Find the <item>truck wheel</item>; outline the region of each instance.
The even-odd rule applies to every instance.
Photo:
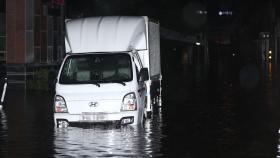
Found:
[[[151,119],[152,113],[151,111],[147,111],[146,113],[146,117],[147,119]]]
[[[141,116],[143,117],[142,120],[142,124],[144,127],[146,120],[146,116],[145,115]]]
[[[149,111],[146,111],[146,108],[144,112],[144,117],[147,119],[151,119],[151,113],[153,112]]]

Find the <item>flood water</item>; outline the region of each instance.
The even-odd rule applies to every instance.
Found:
[[[7,95],[7,104],[0,114],[1,118],[0,127],[0,157],[144,157],[161,156],[161,139],[164,137],[161,133],[162,120],[160,112],[151,119],[147,120],[144,125],[136,126],[129,126],[118,128],[108,125],[72,127],[65,129],[54,128],[52,110],[52,94],[47,92],[21,91],[10,91]]]
[[[278,144],[280,145],[278,133],[280,125],[280,115],[279,78],[276,72],[273,76],[259,74],[260,78],[256,82],[254,75],[254,67],[246,67],[238,71],[238,80],[245,80],[236,82],[227,78],[220,78],[216,75],[212,76],[202,71],[201,67],[193,67],[190,73],[195,75],[182,74],[177,77],[166,77],[163,81],[163,105],[155,113],[152,118],[148,120],[142,125],[134,127],[129,126],[118,128],[108,126],[70,127],[66,129],[54,129],[52,109],[52,92],[30,91],[8,89],[4,109],[0,111],[0,157],[77,157],[158,157],[213,158],[262,158],[277,157]]]

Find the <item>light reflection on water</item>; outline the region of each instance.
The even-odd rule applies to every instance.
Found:
[[[0,125],[2,130],[0,131],[2,136],[2,134],[5,134],[7,133],[7,124],[6,115],[4,111],[2,110],[0,110]]]
[[[67,129],[56,129],[55,132],[54,148],[55,148],[56,157],[66,156],[67,157],[132,157],[149,157],[160,156],[160,152],[161,144],[160,139],[162,136],[160,132],[160,126],[152,123],[152,120],[147,120],[144,126],[130,126],[122,127],[117,129],[112,127],[105,127],[81,128],[71,127]]]
[[[275,157],[280,158],[280,129],[279,127],[278,134],[278,138],[277,151],[277,156]]]
[[[65,129],[60,129],[56,128],[54,135],[54,141],[55,157],[59,157],[63,156],[68,157],[150,157],[161,156],[161,140],[163,136],[161,132],[162,120],[161,111],[151,119],[148,119],[143,125],[135,126],[128,126],[117,128],[110,126],[95,126],[83,128],[72,127]]]
[[[7,143],[6,145],[7,140],[6,139],[2,139],[8,137],[7,130],[7,121],[5,112],[2,110],[0,110],[0,157],[2,157],[2,153],[4,156],[7,151]]]

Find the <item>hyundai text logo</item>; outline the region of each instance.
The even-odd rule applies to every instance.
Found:
[[[90,102],[88,103],[89,107],[97,107],[98,106],[98,102]]]

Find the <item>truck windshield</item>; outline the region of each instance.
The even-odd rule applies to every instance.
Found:
[[[64,84],[89,84],[110,83],[120,83],[127,82],[132,80],[132,68],[131,59],[128,54],[120,53],[113,53],[115,54],[109,53],[111,54],[93,54],[73,55],[68,57],[65,62],[62,69],[59,81],[59,83]]]

